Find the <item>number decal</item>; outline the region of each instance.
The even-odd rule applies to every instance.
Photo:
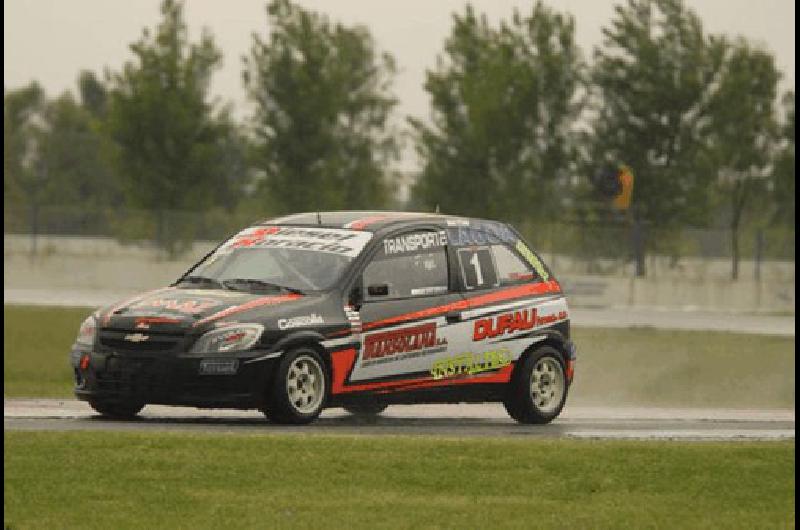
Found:
[[[465,287],[470,289],[494,287],[499,285],[495,265],[489,247],[471,247],[458,250],[460,265]]]
[[[477,284],[479,286],[484,284],[483,276],[481,270],[480,263],[478,258],[478,254],[479,253],[475,252],[469,262],[475,269]]]

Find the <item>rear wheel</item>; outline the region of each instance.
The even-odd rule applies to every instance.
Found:
[[[325,402],[329,379],[325,369],[325,365],[318,353],[312,348],[301,347],[290,351],[284,356],[279,365],[275,375],[272,387],[268,393],[265,406],[262,410],[271,422],[284,424],[306,424],[316,419],[322,411]]]
[[[365,403],[349,404],[343,406],[344,409],[351,414],[358,416],[366,417],[377,416],[388,408],[388,404],[380,402],[363,402]]]
[[[92,400],[88,403],[95,411],[106,417],[117,419],[130,419],[135,417],[144,407],[144,403],[132,402],[112,402]]]
[[[503,403],[509,415],[518,422],[528,424],[545,424],[550,422],[559,415],[565,403],[568,389],[562,357],[557,350],[549,346],[542,346],[533,351],[515,372]]]

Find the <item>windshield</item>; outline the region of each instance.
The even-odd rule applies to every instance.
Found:
[[[295,291],[324,290],[332,286],[341,276],[346,268],[361,251],[373,235],[369,232],[338,229],[281,226],[259,226],[246,229],[229,239],[195,268],[182,282],[196,286],[204,282],[213,287],[223,286],[227,288],[247,290],[282,289]]]

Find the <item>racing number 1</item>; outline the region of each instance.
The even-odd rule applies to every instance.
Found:
[[[484,283],[477,252],[475,252],[469,261],[470,265],[471,263],[475,269],[477,285],[482,285]]]
[[[459,259],[466,288],[471,289],[482,287],[496,286],[498,284],[491,252],[488,247],[473,247],[458,250]]]

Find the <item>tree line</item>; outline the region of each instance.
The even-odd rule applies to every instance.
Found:
[[[616,6],[601,43],[588,55],[575,44],[575,17],[538,2],[527,12],[515,11],[495,25],[469,5],[453,15],[451,32],[423,84],[431,103],[429,120],[408,116],[405,128],[393,120],[397,101],[390,86],[396,70],[393,56],[381,50],[366,27],[345,25],[286,0],[275,0],[267,5],[266,32],[254,34],[249,52],[242,60],[242,83],[254,112],[244,120],[235,120],[230,106],[209,97],[209,84],[223,57],[211,34],[204,30],[197,41],[190,42],[181,1],[164,0],[159,23],[130,45],[133,58],[114,71],[79,73],[77,96],[69,92],[50,99],[38,84],[4,91],[4,202],[32,211],[50,204],[75,204],[87,209],[147,209],[158,219],[172,212],[215,212],[216,218],[259,217],[296,211],[398,207],[498,218],[521,224],[567,219],[588,224],[614,222],[666,233],[687,226],[724,226],[729,228],[734,255],[732,275],[737,276],[739,234],[745,225],[794,227],[794,93],[778,94],[780,75],[772,53],[742,38],[706,33],[699,18],[679,0],[629,0]],[[590,178],[603,167],[625,164],[635,175],[632,207],[623,215],[610,211]],[[393,167],[404,137],[409,135],[422,164],[408,204],[397,205]],[[170,229],[159,240],[174,250],[190,236]],[[645,247],[656,249],[652,236]]]

